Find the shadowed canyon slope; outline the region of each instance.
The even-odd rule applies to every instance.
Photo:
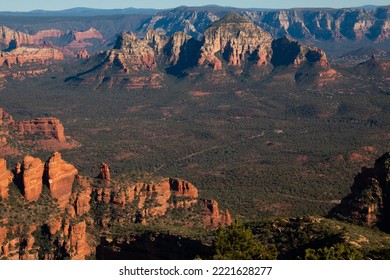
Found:
[[[317,48],[306,47],[286,36],[280,39],[273,40],[270,34],[258,27],[248,20],[236,14],[229,14],[214,23],[205,31],[203,41],[198,41],[180,32],[168,37],[160,34],[153,30],[149,30],[143,39],[138,38],[134,33],[123,33],[119,36],[113,49],[91,57],[87,63],[91,68],[66,80],[86,85],[91,85],[95,88],[109,88],[117,86],[124,87],[128,90],[138,88],[159,88],[164,86],[164,79],[168,78],[166,74],[181,75],[194,77],[211,68],[215,73],[210,73],[210,77],[220,78],[227,75],[232,79],[240,78],[246,69],[260,76],[270,74],[272,67],[287,66],[295,66],[290,71],[296,71],[305,66],[306,72],[310,67],[310,72],[320,79],[324,76],[331,78],[336,76],[337,72],[330,67],[324,52]],[[234,71],[232,75],[228,73]]]

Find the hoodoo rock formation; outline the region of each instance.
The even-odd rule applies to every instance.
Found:
[[[45,170],[45,174],[52,197],[56,198],[61,208],[65,208],[72,194],[72,190],[73,184],[75,177],[78,173],[77,169],[71,164],[67,163],[62,159],[61,154],[57,152],[46,162]]]
[[[354,221],[353,222],[365,224],[371,227],[376,226],[385,231],[390,232],[390,226],[390,153],[386,153],[374,162],[375,164],[373,168],[369,168],[363,167],[360,173],[355,178],[351,189],[351,193],[342,200],[341,204],[337,206],[331,211],[330,215]]]
[[[214,200],[204,199],[202,202],[203,206],[205,210],[208,214],[204,216],[203,221],[205,225],[212,227],[217,227],[221,225],[230,225],[232,222],[232,220],[229,212],[227,208],[224,213],[221,213],[218,202]]]
[[[21,167],[21,171],[20,176],[22,176],[23,187],[23,191],[25,199],[29,201],[37,201],[39,198],[42,191],[43,183],[44,164],[42,162],[39,158],[34,158],[30,156],[26,156],[23,161],[23,163]],[[18,171],[17,169],[16,176],[19,176]]]
[[[109,166],[105,163],[101,163],[100,168],[99,175],[97,176],[101,179],[107,180],[109,181],[111,177],[110,175],[110,171]]]
[[[13,178],[13,177],[12,173],[8,170],[7,171],[6,160],[4,159],[0,159],[0,198],[5,199],[9,198],[8,197],[9,185],[12,182]]]
[[[90,57],[90,56],[87,50],[83,49],[79,51],[78,51],[76,55],[77,58],[86,59]]]

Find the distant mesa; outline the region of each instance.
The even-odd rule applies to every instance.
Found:
[[[151,29],[158,29],[170,35],[178,31],[184,31],[190,35],[197,39],[201,39],[202,35],[211,23],[216,21],[233,11],[255,23],[276,38],[286,34],[298,40],[312,40],[334,42],[340,41],[359,42],[363,42],[368,40],[374,42],[384,42],[390,38],[390,32],[389,25],[390,21],[389,14],[389,7],[385,6],[367,10],[360,8],[326,9],[299,9],[258,11],[242,9],[238,9],[222,7],[180,7],[172,10],[159,12],[146,22],[141,25],[141,30],[144,32]],[[235,19],[242,22],[242,19]]]
[[[314,76],[315,83],[322,84],[334,81],[337,74],[335,70],[331,69],[325,53],[318,48],[306,47],[288,36],[273,40],[271,35],[245,18],[233,13],[229,13],[223,18],[212,23],[205,32],[201,42],[182,32],[177,32],[170,36],[163,35],[153,30],[148,30],[144,38],[140,39],[133,33],[120,33],[112,50],[101,53],[90,58],[92,68],[67,79],[67,81],[96,88],[109,88],[119,86],[129,90],[139,88],[162,88],[166,79],[166,74],[181,75],[187,76],[191,73],[198,73],[211,70],[215,73],[216,77],[222,73],[227,74],[229,69],[236,68],[232,79],[239,77],[246,68],[251,73],[261,72],[270,73],[270,69],[277,67],[294,66],[296,71],[305,66],[305,74],[298,75],[297,82],[301,81],[303,76]],[[310,66],[309,70],[306,66]]]
[[[2,139],[0,146],[0,156],[3,156],[11,154],[19,154],[18,147],[19,145],[23,146],[29,146],[35,149],[40,149],[52,151],[57,151],[63,149],[68,149],[73,148],[79,145],[76,141],[65,135],[65,130],[63,124],[56,118],[51,117],[37,118],[26,121],[15,122],[12,117],[0,108],[0,139]],[[18,145],[14,145],[16,141]]]

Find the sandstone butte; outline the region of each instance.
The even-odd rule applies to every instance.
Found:
[[[56,139],[61,142],[67,141],[64,132],[64,127],[57,118],[37,118],[32,120],[26,121],[22,121],[17,124],[18,130],[20,134],[28,134],[43,133],[47,137]]]
[[[8,52],[0,52],[0,66],[5,65],[9,67],[13,65],[17,65],[22,66],[28,63],[35,63],[44,64],[48,63],[52,61],[60,61],[64,59],[64,57],[62,53],[52,48],[46,48],[42,47],[38,48],[26,47],[20,47]]]
[[[16,171],[17,175],[21,174],[22,178],[24,195],[25,199],[29,201],[37,201],[39,198],[42,191],[43,184],[42,181],[44,169],[44,165],[39,158],[34,158],[30,156],[26,156],[23,161],[21,172],[20,174],[18,170]]]
[[[40,47],[49,45],[53,45],[51,39],[54,38],[60,38],[66,42],[64,54],[71,49],[80,50],[88,46],[93,44],[87,40],[93,39],[102,40],[104,39],[101,33],[95,29],[91,28],[85,31],[78,31],[72,30],[65,32],[55,29],[41,30],[36,33],[32,35],[22,32],[11,29],[5,26],[0,26],[0,44],[11,47],[30,46]]]
[[[52,197],[57,199],[60,207],[64,209],[67,205],[72,193],[73,184],[75,177],[78,173],[77,169],[72,165],[65,162],[62,158],[60,153],[56,152],[46,163],[45,168],[45,176],[47,180]]]

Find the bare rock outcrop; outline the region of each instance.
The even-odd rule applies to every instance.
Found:
[[[76,58],[86,59],[90,57],[90,56],[87,50],[83,49],[81,50],[79,50],[76,55]]]
[[[213,23],[205,32],[203,45],[200,51],[201,52],[198,65],[210,64],[214,70],[221,70],[224,61],[233,66],[242,66],[247,60],[254,60],[258,66],[265,65],[269,63],[271,56],[271,47],[272,37],[266,32],[248,20],[236,14],[229,14],[220,20]]]
[[[356,223],[365,224],[371,227],[375,226],[385,231],[389,232],[390,228],[389,224],[390,214],[390,153],[386,153],[375,161],[374,167],[372,168],[363,167],[360,173],[355,178],[349,195],[342,199],[341,203],[333,209],[330,213],[331,216],[340,218],[352,221]]]
[[[48,184],[52,197],[56,198],[61,208],[65,208],[68,203],[70,198],[72,194],[72,190],[73,184],[75,177],[78,173],[77,169],[72,165],[68,163],[63,160],[60,153],[56,152],[46,163],[45,170],[45,179],[47,180]]]
[[[175,65],[178,63],[181,58],[183,58],[183,52],[185,52],[185,48],[188,43],[188,42],[192,37],[182,32],[175,32],[170,38],[165,47],[165,52],[168,57],[168,60],[170,64]]]
[[[46,30],[41,30],[39,31],[33,35],[30,36],[33,38],[35,44],[40,44],[41,41],[43,41],[48,38],[58,38],[62,36],[63,34],[63,32],[57,29],[50,29]]]
[[[34,40],[32,36],[28,34],[19,31],[13,30],[5,26],[0,26],[0,44],[2,44],[6,46],[8,46],[11,41],[15,41],[19,44],[28,45],[30,45],[34,44]]]
[[[113,63],[118,67],[122,69],[126,72],[133,71],[138,71],[144,69],[152,69],[157,66],[154,52],[153,48],[148,45],[148,41],[139,39],[135,34],[131,33],[122,33],[117,39],[116,43],[113,50],[108,53],[109,61]]]
[[[197,198],[198,196],[198,191],[195,186],[191,183],[186,181],[174,178],[170,178],[169,181],[170,189],[176,197],[188,197]]]
[[[301,44],[297,41],[288,36],[283,36],[282,38],[274,40],[272,43],[272,50],[273,54],[272,56],[271,63],[275,66],[287,66],[291,65],[296,66],[300,66],[304,63],[316,64],[323,67],[329,67],[329,63],[326,56],[325,52],[317,48],[310,48],[305,46]]]
[[[163,53],[163,50],[166,44],[168,39],[166,35],[159,34],[157,31],[153,30],[148,30],[146,34],[145,33],[144,41],[146,41],[149,46],[153,49],[157,56]]]
[[[42,133],[45,137],[57,139],[58,141],[63,142],[67,140],[64,133],[64,127],[61,123],[57,118],[37,118],[32,120],[19,122],[17,125],[18,130],[20,134],[33,134]]]
[[[224,212],[220,211],[218,202],[214,200],[207,199],[203,199],[202,202],[203,208],[205,209],[205,213],[203,217],[203,223],[207,226],[217,228],[215,227],[226,225],[230,225],[232,222],[230,214],[227,208]]]
[[[15,65],[23,66],[23,65],[28,63],[45,64],[55,61],[61,61],[64,59],[64,55],[59,51],[55,49],[43,47],[39,48],[31,47],[19,47],[8,52],[0,52],[0,66],[5,65],[8,67]]]
[[[105,163],[101,163],[98,178],[105,180],[108,180],[109,181],[111,177],[110,175],[110,171],[109,166]]]
[[[85,259],[86,256],[90,255],[91,251],[90,247],[87,241],[87,226],[85,221],[80,222],[69,226],[69,239],[66,245],[67,250],[70,254],[70,258],[73,260],[81,260]]]
[[[26,156],[23,161],[21,168],[21,173],[23,185],[23,193],[26,200],[31,201],[37,201],[39,198],[42,191],[43,183],[44,164],[39,158],[35,158],[30,156]],[[16,176],[19,176],[17,169]]]
[[[13,179],[13,175],[8,169],[7,171],[6,160],[4,159],[0,159],[0,198],[5,199],[9,198],[8,197],[9,185],[12,181]],[[1,245],[1,241],[0,243]]]

